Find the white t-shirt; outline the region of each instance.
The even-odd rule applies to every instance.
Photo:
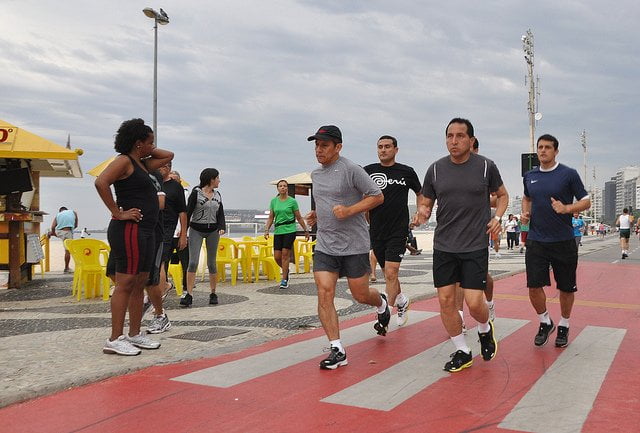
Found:
[[[630,218],[628,214],[621,214],[619,217],[619,228],[622,229],[630,229]]]

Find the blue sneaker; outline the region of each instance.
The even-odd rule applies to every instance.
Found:
[[[282,279],[280,283],[280,289],[287,289],[289,286],[288,280],[286,279]]]

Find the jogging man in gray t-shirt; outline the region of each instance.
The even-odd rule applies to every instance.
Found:
[[[499,233],[501,229],[501,218],[508,204],[508,195],[496,166],[492,161],[471,151],[474,140],[473,126],[467,119],[455,118],[449,122],[446,131],[446,142],[449,154],[434,163],[428,168],[423,184],[422,197],[419,201],[415,223],[422,224],[427,222],[436,199],[438,204],[436,229],[434,235],[433,274],[434,284],[437,289],[441,310],[441,319],[456,348],[451,360],[445,364],[444,371],[457,372],[472,365],[473,357],[462,330],[462,321],[455,304],[455,289],[458,282],[464,291],[464,297],[471,315],[478,323],[478,331],[483,359],[487,361],[493,359],[497,351],[493,322],[489,320],[489,311],[484,299],[488,269],[488,233]],[[496,217],[491,217],[489,195],[495,192],[497,198]]]
[[[316,209],[306,216],[309,226],[317,225],[317,243],[314,254],[314,277],[318,293],[318,314],[324,330],[330,342],[330,355],[319,364],[321,369],[335,369],[348,363],[345,350],[341,343],[338,316],[334,303],[337,279],[346,275],[351,293],[356,301],[376,307],[378,315],[374,327],[379,335],[385,335],[390,319],[390,312],[385,296],[369,286],[370,265],[369,261],[370,239],[364,213],[384,202],[384,197],[380,189],[362,168],[339,154],[342,148],[342,133],[335,125],[321,127],[316,134],[308,137],[308,141],[315,141],[315,151],[316,157],[321,166],[312,172],[313,193]]]

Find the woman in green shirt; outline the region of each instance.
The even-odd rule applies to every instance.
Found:
[[[270,226],[274,223],[274,258],[279,266],[282,268],[282,279],[280,285],[281,290],[289,287],[288,281],[289,277],[289,265],[291,257],[291,251],[296,235],[296,220],[299,222],[305,232],[305,239],[309,241],[309,233],[306,224],[299,211],[299,207],[297,201],[288,195],[288,183],[284,180],[280,180],[277,184],[278,195],[271,200],[270,205],[270,214],[265,227],[265,238],[268,238]]]

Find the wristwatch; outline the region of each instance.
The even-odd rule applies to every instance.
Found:
[[[500,223],[502,222],[502,217],[500,217],[496,215],[495,217],[494,215],[494,219]]]

